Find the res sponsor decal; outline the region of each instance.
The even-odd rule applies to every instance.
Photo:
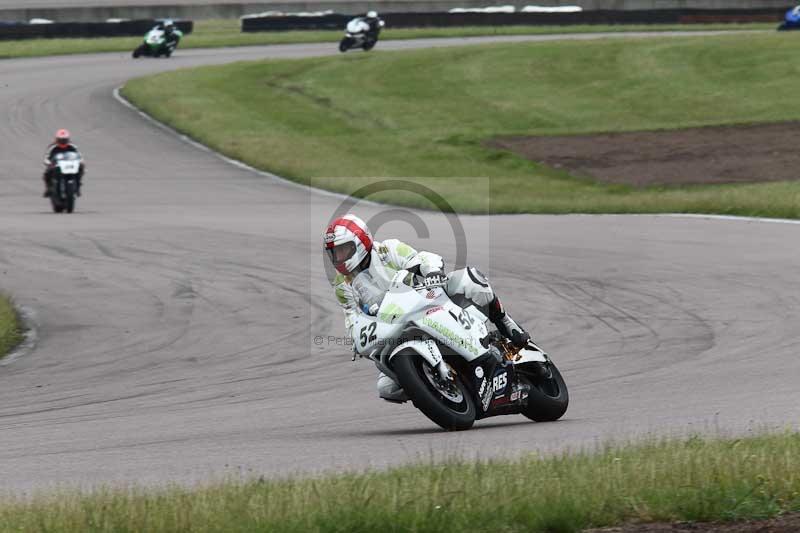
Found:
[[[496,374],[493,378],[492,382],[494,394],[498,396],[503,394],[507,386],[508,382],[508,375],[506,371],[502,370]]]
[[[427,316],[436,312],[444,310],[443,306],[436,306],[429,309],[425,312],[425,316]]]

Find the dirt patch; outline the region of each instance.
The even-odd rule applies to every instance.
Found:
[[[800,513],[792,513],[776,518],[767,520],[724,523],[685,523],[663,524],[634,524],[617,527],[588,530],[584,533],[694,533],[710,531],[724,533],[795,533],[800,532]]]
[[[676,130],[552,137],[499,137],[488,142],[489,146],[512,151],[526,158],[552,167],[566,170],[575,175],[589,177],[605,183],[626,184],[635,186],[740,183],[794,180],[800,179],[800,151],[797,146],[800,135],[800,121],[777,124],[713,127]]]

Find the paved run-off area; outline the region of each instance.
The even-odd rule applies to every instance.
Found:
[[[152,125],[114,99],[111,92],[129,77],[170,68],[266,57],[292,57],[328,53],[331,46],[303,45],[271,48],[184,52],[172,61],[130,62],[125,54],[0,61],[0,101],[6,111],[0,129],[6,142],[0,179],[0,285],[38,315],[39,340],[36,349],[0,370],[0,468],[6,490],[67,484],[188,482],[232,474],[266,474],[377,466],[454,453],[484,457],[536,449],[561,450],[649,433],[738,431],[795,424],[800,420],[796,324],[800,321],[800,225],[668,217],[582,216],[462,217],[469,243],[468,261],[483,266],[515,315],[529,325],[563,370],[573,397],[564,421],[538,425],[516,416],[479,422],[471,432],[441,433],[414,408],[378,402],[374,389],[375,371],[368,362],[350,363],[348,349],[327,338],[343,333],[342,319],[323,272],[319,240],[322,227],[342,200],[240,170]],[[88,161],[85,193],[74,216],[53,216],[41,196],[40,157],[53,130],[69,126]],[[430,238],[417,238],[405,223],[390,223],[378,230],[378,237],[397,236],[444,254],[451,264],[456,256],[451,229],[443,217],[420,213],[430,228]],[[366,205],[358,210],[368,219],[381,209]],[[424,43],[387,43],[386,49],[419,46]]]

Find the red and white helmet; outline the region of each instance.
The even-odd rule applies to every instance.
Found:
[[[59,129],[56,133],[55,138],[55,142],[59,147],[64,148],[69,145],[70,141],[70,132],[65,129]]]
[[[363,220],[351,213],[336,219],[327,227],[324,237],[324,247],[337,271],[345,275],[353,274],[364,259],[371,253],[373,242],[371,234]]]

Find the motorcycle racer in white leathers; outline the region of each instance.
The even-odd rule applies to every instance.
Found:
[[[484,313],[500,332],[515,345],[521,347],[526,345],[531,336],[508,315],[484,275],[474,267],[468,267],[445,274],[442,256],[423,251],[419,252],[395,238],[376,243],[363,220],[350,213],[334,220],[326,229],[324,237],[324,250],[338,272],[333,282],[336,297],[345,314],[345,323],[349,337],[354,338],[352,330],[356,316],[360,313],[375,315],[395,273],[401,270],[407,270],[422,277],[426,285],[433,287],[442,286],[454,303],[464,306],[472,304]],[[381,373],[378,380],[378,391],[381,398],[394,402],[402,402],[408,399],[401,387],[387,376]]]

